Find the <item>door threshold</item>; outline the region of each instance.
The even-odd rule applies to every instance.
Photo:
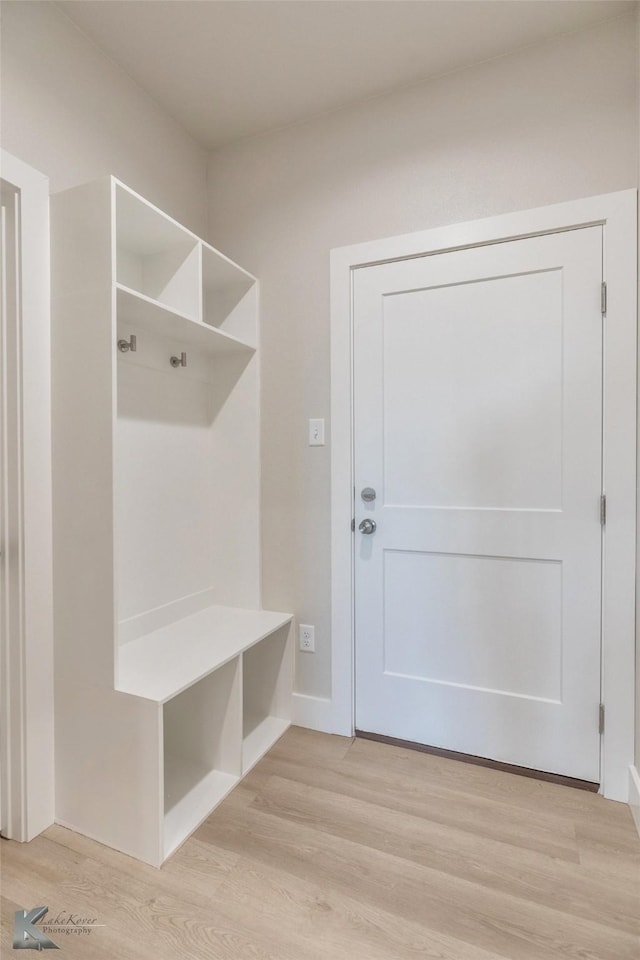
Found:
[[[412,750],[444,758],[458,761],[534,779],[570,787],[588,792],[597,793],[599,789],[599,784],[562,775],[502,762],[432,746],[391,737],[380,734],[357,730],[354,735],[358,738],[365,739]]]

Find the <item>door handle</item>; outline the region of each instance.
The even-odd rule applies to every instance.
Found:
[[[366,535],[370,535],[374,533],[377,527],[376,521],[368,518],[361,521],[358,528],[360,532]]]

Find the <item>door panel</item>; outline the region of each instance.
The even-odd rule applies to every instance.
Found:
[[[518,696],[525,696],[561,702],[561,618],[562,570],[559,562],[411,552],[385,551],[385,571],[384,673]],[[424,624],[429,624],[429,645],[414,643]],[[517,646],[511,640],[516,634],[518,639]]]
[[[560,508],[561,491],[562,370],[561,273],[557,270],[526,276],[503,278],[387,296],[384,301],[383,323],[384,441],[384,502],[416,506]]]
[[[357,728],[594,781],[599,780],[599,748],[601,531],[598,505],[602,486],[602,320],[600,312],[602,229],[593,228],[374,266],[355,271],[354,388],[356,519],[375,518],[378,530],[370,536],[356,532],[356,724]],[[358,492],[367,485],[377,490],[374,502],[362,502]]]

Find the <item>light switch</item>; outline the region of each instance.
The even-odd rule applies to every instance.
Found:
[[[325,442],[325,423],[324,419],[309,419],[309,446],[322,446]]]

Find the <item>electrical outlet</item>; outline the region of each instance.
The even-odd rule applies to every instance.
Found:
[[[315,651],[315,626],[309,625],[299,624],[299,647],[300,651],[314,653]]]

